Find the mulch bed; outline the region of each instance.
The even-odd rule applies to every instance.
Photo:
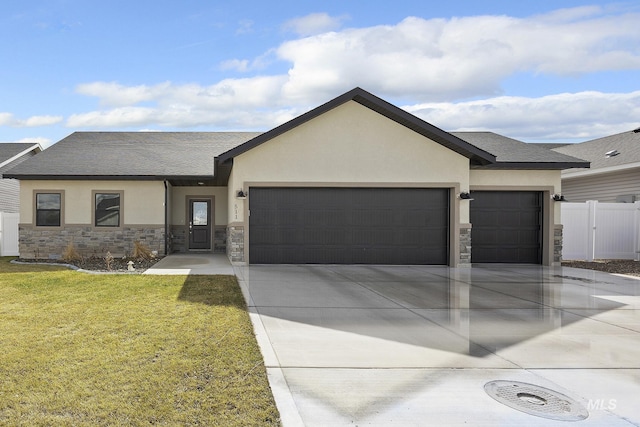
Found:
[[[59,264],[71,265],[83,270],[100,272],[137,273],[141,273],[154,265],[163,258],[159,256],[148,259],[142,258],[134,259],[129,257],[121,258],[113,258],[108,269],[106,258],[96,257],[84,257],[73,261],[42,259],[19,259],[16,261],[27,263],[31,262],[36,263]],[[134,272],[128,271],[128,262],[133,260]]]
[[[562,267],[569,267],[587,269],[602,271],[608,273],[623,274],[635,276],[640,276],[640,262],[631,260],[594,260],[593,262],[579,261],[562,261]]]

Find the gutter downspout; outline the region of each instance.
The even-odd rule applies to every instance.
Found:
[[[168,222],[168,189],[167,180],[163,180],[165,192],[164,190],[164,219],[165,231],[164,248],[165,256],[169,255],[168,250],[169,252],[169,244],[170,232]]]

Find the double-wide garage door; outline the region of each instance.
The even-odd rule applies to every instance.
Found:
[[[249,193],[249,259],[252,264],[282,263],[289,264],[448,264],[449,244],[449,189],[401,188],[330,188],[252,187]]]

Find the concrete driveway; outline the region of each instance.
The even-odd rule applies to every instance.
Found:
[[[578,417],[580,425],[621,426],[640,425],[640,280],[578,269],[498,265],[463,269],[442,267],[332,266],[264,266],[234,267],[248,303],[274,394],[285,426],[422,425],[511,425],[543,426],[558,425],[569,416]],[[498,380],[515,382],[505,389],[502,382],[490,385],[489,391],[499,390],[496,401],[484,388],[487,383]]]

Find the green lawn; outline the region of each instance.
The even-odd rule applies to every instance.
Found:
[[[10,258],[0,258],[0,425],[42,426],[155,425],[250,426],[279,425],[279,416],[272,397],[261,356],[238,284],[233,276],[188,276],[92,275],[46,266],[24,266],[9,264]]]

